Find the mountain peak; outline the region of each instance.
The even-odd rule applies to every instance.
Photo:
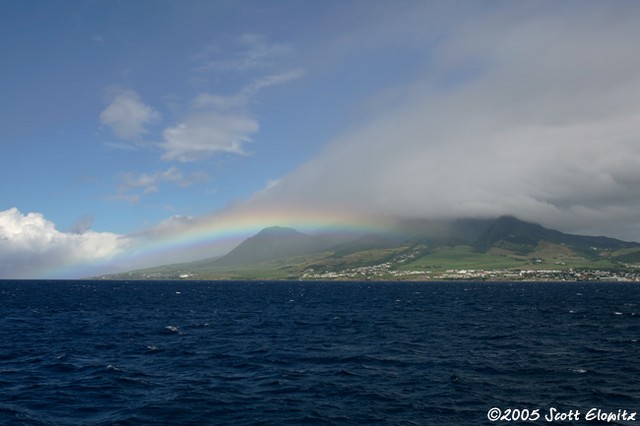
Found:
[[[263,236],[282,236],[301,235],[305,235],[295,229],[287,227],[277,226],[271,226],[263,229],[257,233],[254,237]]]
[[[270,260],[304,254],[317,250],[319,246],[317,239],[313,236],[302,233],[292,228],[277,226],[271,226],[263,229],[253,236],[247,239],[223,257],[215,261],[215,264],[224,266],[253,264]]]

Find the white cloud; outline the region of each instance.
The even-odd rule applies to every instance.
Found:
[[[151,229],[145,231],[145,236],[158,238],[167,234],[176,233],[189,229],[197,219],[192,216],[178,215],[174,215],[167,219],[166,219]]]
[[[100,119],[103,124],[110,126],[112,130],[119,138],[130,141],[137,141],[147,133],[146,126],[157,122],[160,118],[160,113],[142,102],[139,96],[135,91],[116,87],[112,87],[106,91],[110,102],[100,115]]]
[[[221,111],[228,111],[232,110],[241,111],[246,109],[253,96],[257,95],[262,90],[274,86],[287,83],[300,78],[304,75],[304,71],[300,69],[286,71],[262,76],[256,78],[246,85],[235,95],[227,96],[206,93],[202,93],[197,96],[192,103],[192,107],[198,109],[207,109]]]
[[[298,79],[304,75],[304,71],[300,69],[294,69],[296,70],[291,70],[264,76],[254,79],[251,83],[244,87],[241,93],[246,96],[252,95],[263,89],[273,86],[283,84]]]
[[[251,141],[250,136],[258,131],[259,126],[256,120],[242,113],[208,111],[193,114],[177,126],[165,129],[163,133],[164,142],[159,145],[165,151],[162,157],[165,160],[173,160],[183,162],[197,161],[205,159],[216,153],[229,153],[243,155],[247,154],[243,146]]]
[[[214,73],[219,76],[232,71],[234,81],[240,74],[245,82],[234,94],[224,95],[209,93],[199,93],[190,104],[190,110],[180,122],[173,126],[165,128],[162,134],[162,141],[157,145],[163,152],[162,159],[169,161],[190,162],[204,160],[216,154],[223,153],[246,155],[245,145],[252,142],[252,136],[259,131],[259,123],[250,112],[251,103],[262,90],[300,78],[305,73],[300,69],[280,70],[281,65],[276,61],[291,52],[288,44],[270,42],[263,34],[243,34],[224,46],[216,43],[209,44],[193,58],[199,65],[196,70],[201,72]],[[136,114],[144,119],[137,121],[138,127],[126,126],[124,133],[140,135],[147,118],[152,121],[154,117],[152,110],[146,109],[147,114]],[[127,92],[121,95],[123,99],[120,103],[128,105],[133,101],[137,106],[146,107],[140,103],[136,94]],[[124,116],[130,117],[131,113],[113,114],[119,124]],[[125,108],[116,108],[120,112]],[[136,130],[127,131],[130,127]]]
[[[159,185],[163,183],[169,183],[181,187],[189,187],[207,181],[209,178],[207,174],[203,172],[195,172],[187,176],[176,167],[173,166],[164,171],[150,174],[144,173],[137,175],[131,172],[127,172],[119,174],[120,183],[118,193],[113,199],[123,199],[130,202],[138,202],[142,196],[159,192]]]
[[[218,153],[228,153],[240,155],[247,155],[243,145],[252,142],[251,136],[259,131],[259,124],[248,111],[248,107],[251,101],[261,90],[300,78],[304,72],[300,70],[293,70],[259,77],[242,88],[236,95],[226,96],[207,93],[201,93],[193,100],[192,105],[193,110],[187,118],[176,126],[165,129],[163,133],[164,142],[160,143],[160,148],[164,150],[163,159],[183,162],[200,161]]]
[[[39,213],[30,213],[23,215],[16,207],[0,212],[0,278],[36,278],[44,276],[51,277],[54,270],[61,270],[74,265],[89,262],[106,262],[124,250],[130,243],[127,239],[117,234],[104,232],[96,232],[84,229],[82,233],[67,233],[58,231],[53,223]]]
[[[259,34],[244,34],[231,42],[229,47],[224,48],[220,45],[216,43],[210,44],[198,54],[194,57],[200,64],[196,69],[200,72],[244,72],[272,67],[277,59],[290,52],[290,46],[285,43],[276,43],[269,41],[266,36]]]
[[[206,93],[201,93],[193,100],[192,104],[193,108],[200,109],[207,109],[220,111],[239,110],[245,109],[247,102],[247,98],[242,93],[234,96],[225,96]]]

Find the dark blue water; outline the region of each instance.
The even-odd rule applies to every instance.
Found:
[[[522,410],[519,415],[538,409],[541,417],[526,424],[640,424],[633,421],[596,422],[584,419],[588,409],[640,411],[640,286],[636,284],[551,283],[468,283],[176,282],[0,281],[0,425],[128,425],[139,424],[200,425],[374,424],[395,425],[452,425],[509,424],[489,421],[486,415],[491,408]],[[543,417],[552,407],[560,412],[581,411],[580,420],[548,421]]]

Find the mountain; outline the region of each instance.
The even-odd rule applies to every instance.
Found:
[[[403,221],[397,224],[397,231],[405,236],[406,241],[416,244],[424,244],[431,247],[438,246],[473,245],[494,223],[496,219],[458,219],[454,220],[417,220]]]
[[[145,279],[158,278],[243,279],[457,279],[461,277],[490,279],[538,276],[555,271],[552,279],[567,279],[568,272],[583,280],[587,276],[575,271],[610,271],[602,273],[617,277],[613,271],[623,271],[640,280],[640,243],[628,242],[606,237],[568,234],[509,216],[504,216],[494,219],[464,219],[445,221],[416,220],[399,222],[390,232],[365,235],[346,241],[336,237],[304,234],[294,229],[276,226],[264,229],[254,236],[247,239],[224,256],[176,265],[168,265],[104,277],[109,278]],[[465,271],[463,275],[454,271]]]
[[[358,238],[331,247],[334,257],[341,257],[365,250],[380,249],[395,247],[403,243],[406,238],[402,234],[392,233],[377,233],[375,234],[368,234]]]
[[[248,265],[276,259],[299,255],[303,255],[318,251],[332,244],[331,242],[319,237],[308,235],[291,228],[275,226],[264,229],[254,236],[244,241],[226,255],[212,262],[212,264],[217,266]]]
[[[502,216],[493,222],[487,229],[475,242],[474,247],[482,252],[496,246],[511,249],[520,253],[525,254],[533,251],[541,241],[568,246],[584,254],[591,254],[595,251],[604,249],[609,250],[616,250],[640,246],[638,243],[632,243],[606,237],[575,235],[545,228],[538,224],[522,221],[512,216]]]

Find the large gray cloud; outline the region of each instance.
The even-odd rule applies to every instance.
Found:
[[[273,206],[333,208],[361,212],[410,217],[493,216],[507,213],[571,231],[612,234],[629,239],[640,239],[640,193],[640,50],[636,47],[640,36],[640,4],[633,2],[574,2],[525,4],[515,2],[502,4],[505,9],[481,16],[441,38],[433,49],[433,64],[421,80],[405,87],[401,105],[378,110],[370,122],[333,140],[321,154],[250,200],[250,208]],[[465,76],[445,85],[455,75]]]

